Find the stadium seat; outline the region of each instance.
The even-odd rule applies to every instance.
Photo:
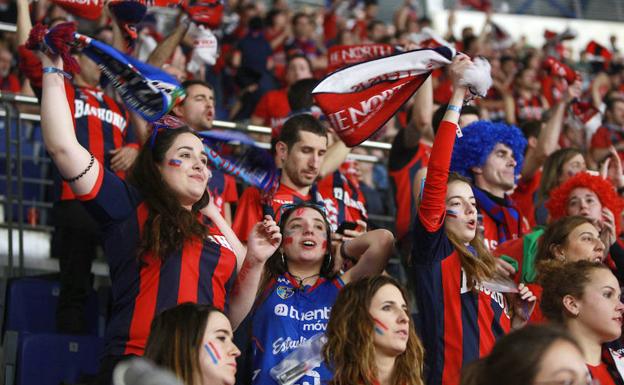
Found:
[[[6,314],[4,330],[8,331],[38,333],[56,333],[56,310],[60,288],[58,281],[36,277],[25,277],[10,281],[7,289]],[[99,330],[98,325],[99,317],[98,296],[93,290],[87,302],[86,312],[89,334],[97,335]]]
[[[34,334],[24,333],[20,335],[19,347],[16,363],[16,380],[14,385],[44,385],[75,384],[83,376],[96,374],[99,366],[99,357],[103,348],[103,339],[93,336],[81,336],[50,334]]]
[[[98,305],[98,294],[93,290],[87,304],[87,317],[89,336],[76,336],[56,334],[56,311],[60,286],[58,281],[45,277],[25,277],[10,280],[7,286],[3,346],[4,383],[8,385],[27,384],[49,384],[74,383],[81,374],[93,374],[98,368],[98,355],[101,350],[103,342],[97,335],[101,333],[98,323],[102,322]]]

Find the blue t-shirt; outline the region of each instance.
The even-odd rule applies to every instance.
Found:
[[[345,284],[339,277],[329,280],[320,277],[314,286],[299,286],[297,282],[290,274],[286,273],[270,283],[264,294],[264,299],[255,309],[252,317],[253,377],[253,385],[276,385],[277,383],[270,375],[270,369],[277,365],[296,348],[302,343],[317,334],[323,333],[326,329],[331,309],[339,292]],[[322,363],[318,366],[313,368],[305,375],[296,381],[294,385],[317,385],[326,384],[332,377],[332,372]]]

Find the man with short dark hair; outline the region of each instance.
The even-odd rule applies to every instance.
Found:
[[[174,107],[172,111],[175,115],[182,118],[188,126],[198,131],[208,130],[212,128],[212,124],[215,116],[215,101],[213,87],[209,84],[200,80],[188,80],[182,83],[186,96],[181,104]]]
[[[315,183],[319,175],[328,145],[327,130],[317,119],[307,114],[301,114],[293,117],[286,121],[281,131],[275,146],[276,156],[283,166],[278,188],[274,192],[267,202],[260,190],[255,187],[249,187],[243,192],[239,203],[232,228],[241,241],[245,242],[252,227],[265,215],[272,215],[279,221],[279,210],[282,205],[303,201],[313,201],[323,205],[323,199],[317,191]]]

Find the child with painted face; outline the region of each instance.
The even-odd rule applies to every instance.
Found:
[[[111,317],[108,325],[106,346],[97,384],[109,384],[113,366],[130,356],[143,354],[151,322],[158,313],[184,302],[210,304],[226,312],[235,327],[244,318],[253,304],[264,263],[274,252],[281,241],[280,229],[269,216],[254,226],[246,251],[214,206],[209,204],[210,199],[206,188],[210,175],[203,143],[193,131],[186,127],[172,129],[167,126],[154,131],[148,142],[141,149],[126,183],[108,171],[77,141],[73,126],[71,112],[65,95],[62,59],[57,56],[51,57],[41,54],[44,69],[41,112],[43,137],[47,149],[60,173],[69,183],[73,191],[103,230],[104,250],[110,267],[114,302]]]
[[[325,331],[331,309],[339,292],[345,284],[363,277],[381,274],[393,249],[394,236],[388,230],[373,230],[342,244],[341,254],[357,261],[353,267],[343,274],[335,274],[333,267],[333,258],[330,247],[331,231],[323,208],[310,202],[303,202],[292,205],[283,205],[280,217],[280,226],[283,240],[277,252],[267,261],[261,287],[251,319],[252,323],[252,354],[253,384],[277,384],[269,372],[303,342]],[[307,371],[295,384],[321,384],[332,378],[325,364],[321,364]]]
[[[233,333],[231,325],[224,313],[212,306],[189,303],[184,303],[160,313],[152,322],[150,334],[146,345],[145,356],[156,364],[170,370],[186,385],[234,385],[237,367],[236,358],[240,355],[240,351],[233,342]]]
[[[460,54],[455,57],[450,67],[450,73],[454,89],[449,106],[435,138],[421,201],[414,227],[414,239],[411,262],[411,276],[415,283],[415,293],[419,304],[420,332],[427,353],[425,359],[428,370],[425,383],[450,385],[459,383],[461,369],[464,365],[489,353],[496,340],[512,328],[525,324],[536,297],[523,285],[496,285],[491,283],[499,278],[494,257],[486,250],[482,237],[477,231],[477,209],[474,195],[469,182],[464,178],[454,175],[448,176],[455,139],[459,114],[467,88],[462,85],[463,74],[473,65],[468,57]]]
[[[422,378],[424,351],[421,343],[415,332],[406,291],[395,279],[384,275],[365,278],[348,284],[339,294],[333,307],[326,334],[328,339],[324,349],[324,356],[334,373],[330,385],[374,384],[383,385],[423,385]]]
[[[624,349],[615,349],[603,348],[603,344],[616,340],[621,336],[624,305],[621,301],[621,292],[619,282],[608,267],[598,262],[578,261],[565,264],[553,263],[543,266],[540,270],[540,279],[543,289],[541,307],[544,314],[550,321],[563,325],[576,339],[581,347],[586,364],[593,378],[603,385],[613,385],[622,383],[624,376],[622,352]]]

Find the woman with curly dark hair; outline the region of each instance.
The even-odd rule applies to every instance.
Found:
[[[281,233],[270,217],[255,226],[245,253],[227,224],[210,201],[206,188],[210,176],[203,144],[199,137],[188,128],[162,128],[154,131],[151,140],[142,147],[127,183],[105,169],[77,140],[64,88],[63,61],[59,56],[50,57],[40,54],[43,66],[42,129],[45,145],[59,172],[103,229],[104,249],[110,269],[114,304],[106,335],[106,346],[98,383],[109,384],[112,368],[120,361],[130,356],[143,354],[151,322],[155,315],[182,302],[194,302],[213,305],[226,313],[235,327],[251,309],[264,263],[280,243]]]
[[[338,296],[334,305],[326,333],[328,339],[324,349],[324,357],[335,374],[329,385],[349,385],[353,384],[372,385],[422,385],[424,351],[421,343],[415,332],[408,305],[407,292],[396,280],[388,276],[377,276],[363,279],[347,285]]]

